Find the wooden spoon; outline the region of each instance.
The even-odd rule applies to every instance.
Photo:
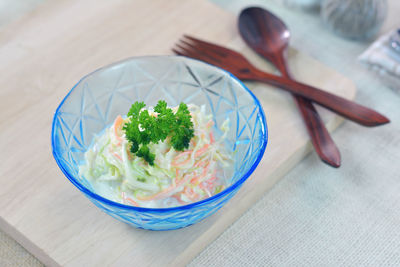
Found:
[[[239,30],[242,37],[247,44],[259,54],[270,61],[274,65],[276,66],[283,76],[288,78],[293,79],[288,69],[287,62],[287,48],[289,43],[290,33],[283,21],[270,12],[264,9],[255,7],[251,7],[243,10],[239,17]],[[335,167],[339,167],[341,163],[341,157],[338,149],[331,137],[318,113],[311,102],[303,97],[294,95],[298,107],[301,113],[313,145],[321,160],[331,166]]]

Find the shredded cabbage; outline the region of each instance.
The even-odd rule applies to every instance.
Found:
[[[191,140],[189,148],[184,151],[176,151],[169,144],[168,138],[163,142],[148,145],[150,149],[156,156],[153,167],[142,159],[129,152],[129,143],[122,128],[128,118],[117,117],[113,125],[106,129],[102,135],[96,138],[94,143],[85,154],[85,163],[80,166],[80,174],[90,182],[97,193],[114,201],[135,206],[154,208],[163,208],[184,205],[207,198],[222,191],[226,186],[223,168],[229,166],[231,162],[231,156],[224,147],[223,142],[229,129],[229,121],[225,120],[220,128],[224,134],[216,140],[212,130],[213,126],[212,116],[206,114],[205,106],[199,107],[190,103],[189,107],[191,114],[195,132],[195,137]],[[157,115],[150,110],[151,114]]]

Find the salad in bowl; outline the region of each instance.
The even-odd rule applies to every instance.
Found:
[[[267,142],[267,129],[265,116],[259,101],[243,84],[228,72],[199,61],[177,56],[148,56],[128,59],[102,68],[84,77],[76,84],[62,101],[54,115],[52,131],[52,145],[54,158],[65,176],[97,206],[113,217],[136,227],[154,230],[165,230],[181,228],[195,223],[216,212],[235,194],[255,169],[263,156]]]
[[[188,106],[182,102],[178,107],[168,108],[166,102],[160,100],[154,109],[146,110],[144,102],[134,102],[126,118],[118,116],[112,125],[96,138],[94,144],[85,152],[85,162],[80,167],[80,175],[89,180],[97,193],[119,203],[140,207],[155,208],[166,208],[190,204],[212,196],[222,191],[228,183],[227,178],[223,171],[228,171],[232,158],[225,148],[223,142],[228,130],[229,119],[225,120],[221,128],[224,133],[217,141],[212,130],[213,123],[212,116],[205,113],[205,105],[200,107],[193,104]]]

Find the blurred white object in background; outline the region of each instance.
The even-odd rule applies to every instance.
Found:
[[[324,22],[331,30],[337,34],[346,38],[360,40],[370,40],[375,36],[381,27],[387,15],[387,0],[326,0],[322,2],[321,9],[321,15]]]
[[[399,30],[394,30],[389,33],[382,36],[369,47],[366,51],[361,54],[359,58],[360,62],[367,66],[371,70],[380,77],[383,82],[389,87],[393,89],[397,92],[400,92],[400,51],[397,51],[393,44],[400,37]]]

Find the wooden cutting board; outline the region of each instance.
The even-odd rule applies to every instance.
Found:
[[[50,134],[52,118],[56,107],[72,86],[84,75],[104,65],[132,56],[162,54],[171,54],[170,49],[184,32],[240,50],[257,65],[266,70],[273,71],[270,66],[244,46],[237,33],[235,16],[206,1],[155,0],[151,1],[135,0],[97,1],[62,0],[47,2],[35,11],[0,32],[0,205],[0,227],[47,265],[78,266],[151,266],[168,265],[179,266],[187,263],[211,242],[260,198],[275,182],[304,157],[311,147],[305,128],[291,96],[284,92],[256,83],[246,83],[260,99],[267,117],[269,133],[269,143],[263,159],[258,168],[234,198],[216,214],[197,224],[180,230],[158,232],[135,229],[115,220],[102,212],[81,194],[64,176],[51,156]],[[348,98],[354,98],[356,89],[351,81],[316,61],[292,49],[290,53],[290,64],[293,72],[298,79]],[[319,109],[330,131],[339,125],[340,119],[327,111]],[[279,9],[270,3],[273,10]]]

